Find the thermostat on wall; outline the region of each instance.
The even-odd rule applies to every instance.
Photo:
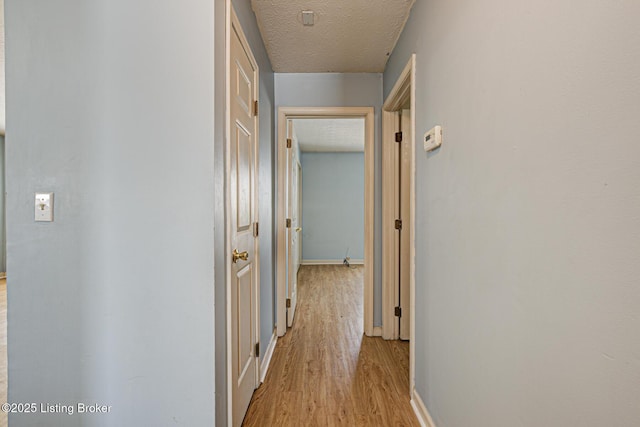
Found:
[[[424,134],[424,150],[427,152],[434,150],[442,145],[442,126],[436,126]]]

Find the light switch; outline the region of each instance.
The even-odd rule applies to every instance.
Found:
[[[35,222],[53,222],[53,199],[54,193],[35,193]]]

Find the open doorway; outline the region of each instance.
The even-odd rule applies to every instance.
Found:
[[[287,273],[286,288],[287,328],[292,326],[297,304],[297,292],[301,265],[308,274],[321,273],[325,270],[322,266],[340,265],[345,267],[364,268],[364,174],[365,118],[330,117],[326,118],[300,118],[287,120],[287,128],[286,195],[287,216],[286,223],[286,251]]]
[[[299,264],[310,263],[343,263],[346,257],[349,264],[353,260],[364,264],[363,317],[364,331],[366,335],[373,335],[373,181],[374,172],[373,157],[373,128],[374,112],[372,107],[339,107],[335,108],[279,108],[278,184],[277,199],[278,203],[277,244],[277,334],[282,337],[294,320],[297,297],[297,272]],[[361,122],[364,144],[362,155],[364,159],[364,211],[362,216],[364,220],[363,235],[364,242],[361,259],[355,259],[349,243],[344,238],[326,239],[316,234],[319,229],[306,230],[302,220],[304,205],[305,168],[300,159],[305,151],[311,153],[318,150],[317,139],[301,151],[296,130],[296,121],[300,132],[317,135],[319,127],[326,127],[330,120],[356,120],[351,122],[343,122],[343,128],[350,124],[357,126],[357,120]],[[340,233],[338,229],[326,229],[327,217],[309,219],[317,224],[325,223],[325,232]],[[326,157],[338,155],[334,153],[330,155],[309,156],[309,160],[327,161]],[[323,245],[321,240],[330,241],[336,245]],[[316,120],[326,120],[322,123],[314,122]],[[301,167],[296,174],[298,163]],[[301,212],[295,211],[301,208]]]
[[[292,119],[294,144],[299,146],[300,160],[297,165],[306,177],[302,183],[301,198],[291,200],[293,204],[302,201],[300,205],[303,228],[299,227],[302,231],[301,265],[364,265],[364,138],[365,124],[363,118],[331,118],[329,119]]]
[[[390,340],[409,340],[409,385],[412,398],[414,394],[415,368],[415,215],[415,82],[415,53],[410,59],[383,105],[383,187],[382,191],[383,249],[383,291],[382,295],[383,321],[383,338]]]

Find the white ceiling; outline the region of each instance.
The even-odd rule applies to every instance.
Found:
[[[348,119],[329,119],[317,118],[315,119],[295,119],[293,122],[294,133],[297,138],[301,151],[306,152],[364,152],[364,118]]]
[[[303,72],[383,72],[388,58],[396,43],[408,18],[410,10],[415,0],[304,0],[300,1],[282,0],[252,0],[252,5],[274,71],[286,73]],[[302,26],[302,11],[314,11],[315,22],[314,26]]]

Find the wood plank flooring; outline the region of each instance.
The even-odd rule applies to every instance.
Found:
[[[409,342],[389,341],[363,336],[363,266],[302,266],[299,273],[298,305],[293,327],[278,341],[265,382],[255,392],[242,425],[247,426],[420,426],[411,408],[409,394]]]

